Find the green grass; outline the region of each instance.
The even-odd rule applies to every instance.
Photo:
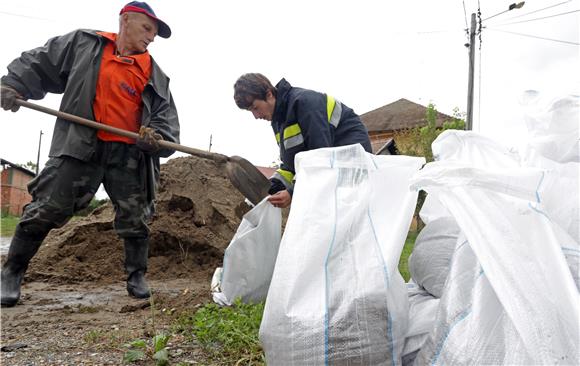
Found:
[[[232,307],[220,307],[215,304],[208,304],[191,314],[184,314],[174,323],[173,327],[175,332],[184,334],[187,338],[196,339],[211,359],[219,364],[228,365],[265,365],[265,357],[258,336],[259,329],[264,309],[264,303],[252,304],[244,304],[237,299]]]
[[[408,281],[410,277],[408,266],[408,259],[414,247],[415,242],[418,232],[416,231],[409,231],[401,256],[399,264],[399,270],[405,281]]]
[[[15,216],[7,215],[8,216],[3,216],[1,217],[0,226],[0,236],[12,236],[14,233],[17,224],[20,218]]]

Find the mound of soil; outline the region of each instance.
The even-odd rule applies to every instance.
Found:
[[[231,184],[225,174],[224,166],[209,160],[192,157],[181,157],[170,160],[161,166],[161,179],[157,199],[156,212],[150,224],[150,246],[147,278],[151,280],[186,278],[196,281],[209,281],[215,268],[221,265],[224,251],[234,234],[243,216],[249,209],[242,196]],[[51,232],[34,258],[26,275],[26,281],[45,281],[63,284],[90,282],[97,285],[104,285],[125,280],[123,242],[117,236],[113,226],[114,213],[111,202],[94,210],[89,216],[70,222],[62,228]]]

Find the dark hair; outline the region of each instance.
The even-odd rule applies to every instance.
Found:
[[[261,100],[266,100],[267,91],[271,91],[274,96],[276,96],[276,89],[266,77],[259,73],[248,73],[239,77],[234,86],[234,99],[237,106],[241,109],[248,109],[256,99]]]

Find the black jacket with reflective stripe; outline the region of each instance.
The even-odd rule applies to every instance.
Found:
[[[368,132],[358,116],[352,109],[337,101],[334,108],[339,115],[339,119],[337,123],[328,105],[335,100],[325,94],[314,91],[291,86],[286,80],[282,78],[276,86],[277,91],[275,108],[271,125],[280,147],[280,158],[282,162],[281,170],[295,174],[294,158],[297,153],[325,147],[336,147],[360,143],[366,151],[371,152],[372,150]]]

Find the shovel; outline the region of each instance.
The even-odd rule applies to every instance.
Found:
[[[268,195],[268,190],[270,186],[270,182],[255,166],[245,159],[239,156],[233,156],[229,157],[221,154],[204,151],[163,140],[159,140],[160,147],[171,149],[214,161],[220,165],[225,163],[225,170],[228,177],[233,186],[255,205]],[[139,135],[135,133],[93,121],[74,115],[58,111],[20,99],[16,99],[16,104],[23,107],[52,115],[65,120],[93,128],[102,130],[122,136],[137,139]]]

